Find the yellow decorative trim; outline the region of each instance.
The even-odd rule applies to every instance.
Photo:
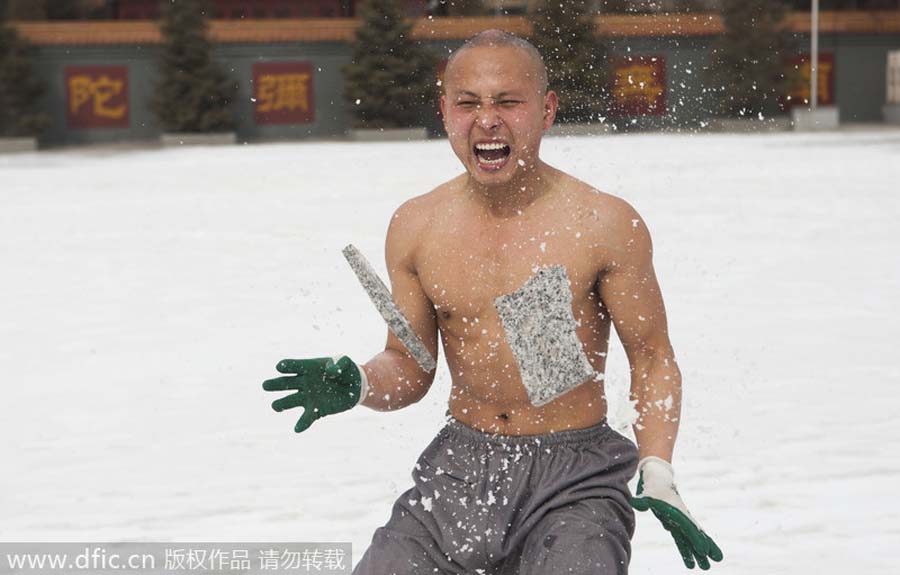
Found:
[[[215,20],[210,23],[210,37],[215,43],[352,42],[359,19],[326,19],[240,20]],[[40,21],[36,22],[13,22],[19,33],[34,45],[128,45],[161,43],[161,36],[156,21]],[[595,29],[598,36],[623,37],[715,36],[723,32],[722,20],[718,14],[629,15],[609,14],[595,17]],[[531,26],[526,16],[510,17],[442,18],[416,20],[412,37],[422,40],[463,40],[482,30],[496,28],[525,36],[531,34]],[[857,12],[823,12],[820,17],[820,31],[824,34],[900,34],[900,11],[861,11]],[[787,27],[795,33],[807,33],[811,30],[809,14],[796,11],[787,17]]]

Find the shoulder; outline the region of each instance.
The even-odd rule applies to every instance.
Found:
[[[613,231],[622,232],[628,230],[633,230],[641,228],[646,229],[643,218],[632,204],[620,197],[597,190],[591,190],[591,203],[599,212],[601,221]]]
[[[423,230],[427,228],[433,218],[439,204],[447,197],[454,180],[451,180],[426,193],[411,198],[403,202],[392,214],[388,230],[388,235],[395,235],[407,237],[419,235]]]
[[[630,227],[634,228],[639,224],[643,224],[643,220],[636,208],[623,198],[602,191],[579,179],[561,172],[564,179],[562,184],[568,192],[569,202],[576,204],[577,220],[585,220],[594,222],[596,227],[602,228],[607,233],[614,231],[619,232]]]
[[[623,198],[601,191],[584,183],[578,190],[579,222],[590,230],[593,244],[610,264],[627,260],[641,259],[652,255],[652,242],[649,230],[642,216],[634,206]]]
[[[414,269],[415,254],[422,241],[424,234],[431,226],[435,215],[438,211],[441,204],[446,201],[455,185],[455,180],[451,180],[426,193],[411,198],[405,201],[394,211],[389,222],[386,240],[386,258],[389,263],[402,263],[410,269]]]

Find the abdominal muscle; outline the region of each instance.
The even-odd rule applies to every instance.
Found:
[[[520,377],[518,367],[509,347],[505,343],[495,350],[483,350],[476,338],[446,338],[442,329],[443,346],[452,377],[452,388],[448,405],[451,416],[469,426],[485,432],[506,435],[536,435],[559,431],[586,428],[600,423],[606,416],[607,408],[602,381],[589,380],[547,404],[537,407],[531,404]],[[603,374],[606,350],[592,350],[584,347],[594,371]]]

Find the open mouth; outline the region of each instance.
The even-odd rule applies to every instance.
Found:
[[[473,151],[480,166],[485,169],[494,170],[501,168],[507,161],[511,152],[511,148],[506,144],[502,142],[487,142],[474,144]]]

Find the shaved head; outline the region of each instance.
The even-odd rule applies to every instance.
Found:
[[[494,29],[481,32],[468,40],[451,55],[447,63],[446,69],[449,70],[459,54],[469,49],[479,47],[506,47],[519,49],[532,61],[538,83],[542,94],[547,92],[548,86],[548,76],[546,66],[540,53],[530,42],[514,34],[500,30]]]

